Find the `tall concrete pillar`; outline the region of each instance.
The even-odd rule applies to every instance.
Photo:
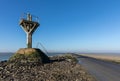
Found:
[[[27,48],[32,48],[32,34],[27,34]]]

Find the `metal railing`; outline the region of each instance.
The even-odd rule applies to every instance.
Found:
[[[23,13],[20,18],[20,20],[25,19],[23,20],[27,20],[27,15],[30,13]],[[39,22],[39,17],[32,15],[31,14],[32,18],[32,21],[40,23]]]

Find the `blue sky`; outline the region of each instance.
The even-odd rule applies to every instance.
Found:
[[[50,52],[63,52],[61,51],[70,52],[120,52],[120,0],[0,0],[0,48],[0,52],[12,52],[16,51],[20,48],[25,48],[26,46],[26,35],[24,31],[22,29],[19,24],[20,19],[23,13],[28,13],[28,12],[35,16],[39,17],[39,21],[40,25],[38,29],[35,32],[33,36],[33,47],[36,47],[39,42],[43,44],[46,49]],[[38,47],[42,49],[40,45]]]

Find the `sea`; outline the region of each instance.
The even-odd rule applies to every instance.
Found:
[[[6,52],[7,53],[0,53],[0,61],[8,60],[14,53],[10,53]],[[64,53],[49,53],[45,55],[52,56],[63,54]]]

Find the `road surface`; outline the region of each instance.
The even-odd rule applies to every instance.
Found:
[[[108,62],[104,61],[91,58],[82,56],[79,56],[78,59],[80,64],[91,74],[95,77],[97,81],[120,81],[120,64],[112,63],[113,62]]]

